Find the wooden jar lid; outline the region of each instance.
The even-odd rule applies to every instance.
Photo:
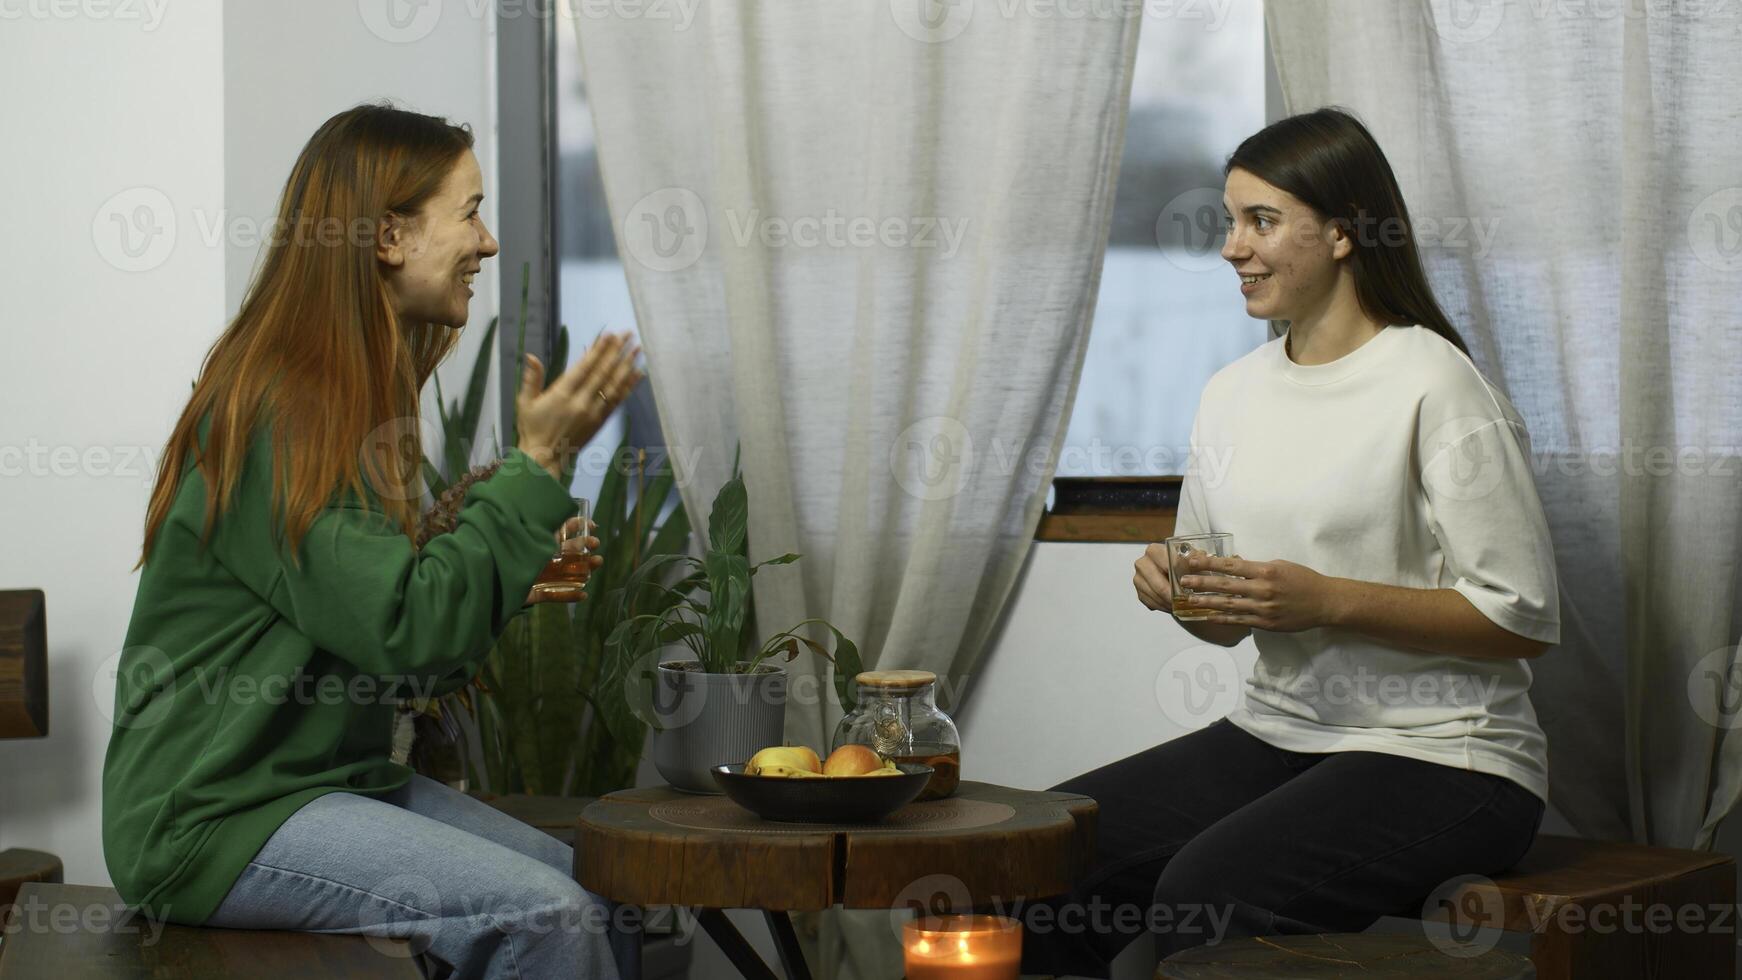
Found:
[[[894,690],[914,690],[936,682],[936,674],[930,671],[901,669],[903,670],[867,671],[857,674],[855,678],[856,683],[861,686]]]

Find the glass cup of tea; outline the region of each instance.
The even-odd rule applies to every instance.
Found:
[[[1224,531],[1171,537],[1164,542],[1168,552],[1169,572],[1173,590],[1173,614],[1180,621],[1198,621],[1207,619],[1217,611],[1214,607],[1195,602],[1196,597],[1226,595],[1219,592],[1185,587],[1180,583],[1183,576],[1205,573],[1203,569],[1192,570],[1186,561],[1193,556],[1222,557],[1234,557],[1233,535]]]
[[[586,541],[592,527],[589,517],[591,504],[586,498],[572,498],[575,509],[556,533],[556,551],[534,582],[532,589],[547,601],[578,601],[584,597],[584,584],[591,570],[589,552]]]

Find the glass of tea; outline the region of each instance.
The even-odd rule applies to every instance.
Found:
[[[1169,560],[1169,573],[1173,589],[1173,615],[1181,621],[1198,621],[1207,619],[1216,612],[1216,608],[1193,602],[1197,596],[1221,596],[1225,593],[1185,587],[1180,584],[1181,577],[1194,574],[1186,561],[1192,556],[1223,557],[1234,557],[1233,535],[1224,531],[1171,537],[1165,541]],[[1195,574],[1203,574],[1206,570],[1198,569]]]
[[[546,601],[578,601],[584,597],[584,584],[590,572],[590,551],[585,541],[592,527],[589,517],[591,503],[585,498],[573,498],[575,511],[556,533],[556,551],[533,584],[533,591]]]

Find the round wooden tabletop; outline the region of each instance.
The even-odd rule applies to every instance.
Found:
[[[796,824],[765,821],[725,797],[692,795],[666,787],[627,790],[603,797],[582,811],[575,844],[575,877],[587,890],[625,904],[810,911],[832,907],[881,909],[913,904],[930,906],[941,895],[957,910],[1066,893],[1087,869],[1092,853],[1097,803],[1077,794],[1029,791],[964,780],[952,798],[908,804],[883,822],[872,824]]]

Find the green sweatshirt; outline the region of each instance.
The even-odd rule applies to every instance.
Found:
[[[319,514],[301,545],[301,565],[293,565],[282,542],[282,521],[271,512],[273,467],[269,428],[257,428],[229,509],[217,518],[205,549],[200,548],[207,485],[190,458],[183,463],[184,479],[142,572],[117,674],[114,724],[104,763],[102,808],[105,861],[121,898],[164,920],[199,925],[214,912],[248,863],[285,820],[305,803],[335,790],[377,796],[405,785],[412,771],[389,760],[396,699],[455,691],[471,679],[553,551],[553,534],[573,511],[569,492],[531,457],[512,449],[497,472],[468,489],[455,531],[434,537],[420,554],[376,506],[359,506],[351,495]]]

